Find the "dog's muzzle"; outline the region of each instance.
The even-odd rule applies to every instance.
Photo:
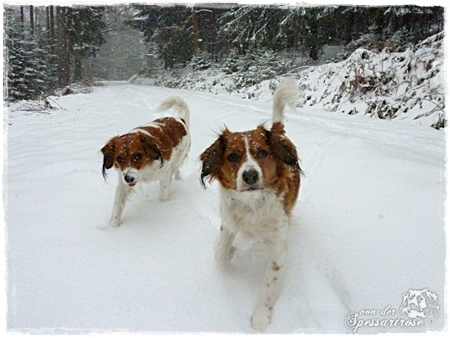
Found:
[[[258,180],[259,176],[258,172],[255,170],[253,169],[249,169],[251,170],[244,171],[242,175],[242,178],[245,183],[250,186],[254,185]]]
[[[137,178],[135,174],[129,171],[124,176],[124,181],[131,187],[135,186],[137,182]]]
[[[262,190],[262,188],[260,182],[260,175],[257,170],[253,169],[248,169],[242,173],[242,181],[246,184],[242,184],[240,191],[251,191]]]

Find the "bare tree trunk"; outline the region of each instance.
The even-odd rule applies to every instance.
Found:
[[[49,16],[50,22],[49,28],[51,45],[50,52],[51,50],[52,55],[55,55],[55,40],[56,42],[55,33],[55,26],[56,28],[55,19],[54,6],[49,6],[50,12]]]
[[[63,87],[67,86],[70,82],[70,66],[68,48],[68,44],[66,32],[66,25],[65,21],[66,7],[57,6],[56,10],[57,22],[57,33],[58,55],[58,74],[59,86]]]
[[[22,26],[24,26],[24,7],[22,6],[20,6],[20,21]]]
[[[74,57],[74,80],[77,81],[81,81],[82,79],[82,58],[76,55]]]
[[[46,9],[46,22],[47,36],[48,40],[51,40],[51,35],[50,18],[50,6],[47,6]]]
[[[310,23],[310,27],[309,46],[310,48],[309,53],[309,57],[313,60],[318,60],[319,56],[318,34],[318,24],[317,22],[314,18]]]
[[[198,24],[196,16],[196,10],[195,5],[192,9],[192,18],[193,36],[194,54],[196,53],[199,47],[199,33]]]
[[[55,39],[55,28],[54,11],[54,6],[50,6],[50,34],[52,39]]]
[[[32,35],[34,35],[34,8],[31,4],[29,7],[30,20],[31,34]]]

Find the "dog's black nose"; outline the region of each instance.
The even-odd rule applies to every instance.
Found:
[[[130,184],[133,183],[134,183],[135,179],[135,177],[127,175],[124,177],[124,178],[126,182]]]
[[[257,171],[253,169],[245,171],[242,175],[242,177],[245,183],[249,184],[247,185],[252,185],[256,183],[258,179],[259,176]]]

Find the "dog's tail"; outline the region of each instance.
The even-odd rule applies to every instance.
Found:
[[[281,83],[278,87],[274,94],[273,109],[273,123],[278,122],[283,123],[284,119],[284,110],[286,105],[293,106],[295,101],[299,98],[299,93],[298,86],[295,80],[291,78],[288,78]]]
[[[176,110],[178,112],[180,119],[182,119],[185,123],[188,128],[190,124],[190,112],[188,106],[184,100],[181,97],[177,96],[173,96],[175,97],[170,97],[162,101],[158,108],[156,110],[157,113],[168,110],[172,108]]]

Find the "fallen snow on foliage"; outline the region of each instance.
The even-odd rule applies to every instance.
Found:
[[[21,109],[21,103],[11,105],[6,111],[7,139],[4,186],[7,242],[7,330],[17,332],[85,333],[90,332],[203,332],[254,333],[250,326],[250,317],[255,305],[263,272],[264,245],[241,237],[238,242],[238,250],[228,270],[222,271],[216,266],[213,253],[220,226],[218,186],[214,183],[203,190],[199,182],[200,166],[198,155],[215,140],[217,131],[225,124],[232,130],[248,130],[271,118],[271,103],[190,91],[107,82],[106,86],[93,88],[91,93],[50,98],[57,109],[38,112]],[[294,210],[283,288],[266,333],[341,333],[420,332],[443,329],[446,318],[445,306],[444,157],[445,141],[443,132],[414,125],[341,114],[308,107],[287,110],[286,132],[297,147],[305,174],[298,203]],[[154,112],[160,101],[171,95],[181,95],[191,109],[192,149],[179,181],[174,181],[169,201],[160,202],[156,183],[137,187],[124,212],[122,225],[116,229],[98,230],[109,221],[117,175],[113,170],[105,183],[101,174],[102,158],[100,149],[108,139],[158,117]],[[376,326],[362,327],[352,326],[352,318],[358,313],[358,320],[402,320],[411,323],[420,319],[399,311],[405,295],[424,289],[437,296],[437,308],[429,306],[421,326],[408,327]],[[360,314],[367,310],[374,310],[371,315]],[[395,313],[384,312],[389,306]]]
[[[305,106],[317,106],[329,111],[335,111],[353,115],[360,114],[386,119],[394,119],[411,122],[428,126],[437,126],[443,123],[445,115],[445,86],[444,68],[443,41],[444,33],[440,33],[424,41],[416,47],[416,50],[408,49],[404,52],[398,53],[389,53],[385,52],[377,53],[362,49],[356,50],[347,60],[334,64],[329,64],[309,69],[301,73],[299,80],[303,94],[301,103]]]
[[[129,81],[134,84],[163,86],[171,88],[179,88],[207,92],[215,94],[229,94],[243,98],[270,101],[274,90],[285,76],[295,77],[299,82],[302,93],[298,105],[306,107],[313,107],[328,111],[353,115],[358,114],[383,119],[394,119],[420,125],[429,126],[439,129],[446,125],[445,112],[445,83],[443,41],[445,33],[441,32],[427,39],[415,46],[403,52],[391,53],[385,50],[381,53],[358,48],[347,60],[314,67],[303,67],[286,74],[246,87],[238,84],[250,76],[258,77],[258,73],[252,74],[251,70],[226,74],[217,66],[206,70],[178,69],[146,76],[133,76]]]

